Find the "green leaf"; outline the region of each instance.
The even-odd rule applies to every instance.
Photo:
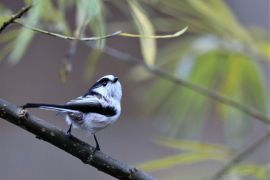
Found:
[[[15,46],[9,57],[9,63],[14,64],[12,65],[17,64],[25,52],[28,46],[34,35],[34,33],[33,31],[28,29],[22,28],[19,34],[19,35],[15,41]],[[34,9],[33,7],[28,13],[27,19],[25,20],[25,24],[32,25],[30,26],[34,26],[37,24],[41,14],[44,7],[44,5],[43,7],[45,1],[40,0],[37,4],[36,2]]]
[[[81,0],[83,1],[78,1],[77,16],[77,27],[80,23],[81,25],[85,20],[89,20],[90,23],[89,26],[91,29],[95,37],[96,36],[101,37],[105,35],[106,33],[106,25],[104,17],[104,6],[102,1],[100,0]],[[96,48],[103,49],[105,46],[106,39],[104,38],[105,39],[101,39],[95,42],[95,46]]]
[[[164,158],[162,158],[155,160],[149,161],[138,165],[139,168],[145,171],[149,172],[166,169],[171,168],[178,165],[186,165],[198,163],[204,161],[214,160],[223,161],[227,159],[228,158],[226,155],[222,154],[209,153],[199,152],[192,153],[194,152],[190,153],[183,153],[176,155],[169,156]]]
[[[269,171],[266,166],[257,165],[253,164],[241,164],[232,168],[231,173],[231,174],[235,174],[243,176],[253,176],[255,179],[260,180],[267,180],[269,176],[268,171]]]
[[[139,31],[143,36],[147,36],[152,37],[150,36],[155,36],[154,28],[151,22],[144,11],[143,10],[139,3],[135,0],[130,0],[128,1],[130,6],[132,15],[136,25]],[[146,63],[151,65],[155,63],[156,49],[156,40],[152,38],[140,38],[141,48],[142,53],[145,61]]]
[[[266,113],[266,94],[264,90],[264,85],[261,72],[259,70],[257,64],[252,61],[249,57],[241,53],[231,53],[226,60],[228,65],[226,69],[226,74],[222,83],[220,83],[220,91],[224,94],[231,97],[236,100],[248,106],[250,106],[262,111],[262,113]],[[232,145],[237,146],[241,146],[241,142],[240,144],[239,141],[242,137],[248,135],[249,131],[248,128],[251,127],[250,118],[244,114],[228,106],[222,105],[219,104],[217,107],[218,111],[224,120],[227,120],[224,122],[226,127],[225,131],[227,136],[228,142]]]
[[[215,161],[220,162],[223,166],[223,164],[227,163],[228,159],[234,157],[233,151],[221,145],[201,142],[195,141],[182,140],[170,138],[158,138],[155,142],[160,145],[170,148],[178,150],[185,150],[181,154],[171,155],[161,158],[153,160],[148,161],[137,165],[142,169],[149,172],[167,169],[172,168],[179,165],[191,165],[200,163],[200,165],[209,161]],[[237,176],[245,177],[246,176],[252,176],[257,179],[263,180],[267,179],[268,171],[266,165],[259,165],[251,163],[247,163],[245,164],[235,164],[231,169],[229,173],[232,175],[237,174]]]
[[[57,1],[61,6],[60,8],[56,8],[51,0],[47,0],[43,2],[44,4],[44,9],[42,10],[41,19],[47,23],[54,24],[54,28],[58,31],[64,32],[65,34],[69,34],[70,32],[68,25],[65,18],[65,7],[69,5],[69,1],[65,1],[65,5],[59,1]]]
[[[0,15],[0,26],[2,26],[4,22],[5,22],[10,19],[10,15]]]
[[[270,63],[270,43],[269,41],[267,42],[262,42],[257,44],[259,45],[257,45],[259,53],[265,57],[267,62]]]
[[[263,113],[267,113],[267,95],[265,87],[265,83],[267,80],[263,78],[263,73],[257,64],[250,58],[244,55],[242,55],[243,61],[243,65],[242,63],[243,68],[243,72],[241,82],[242,91],[245,92],[245,96],[243,98],[243,102],[263,112]],[[245,88],[248,87],[250,88]]]
[[[220,153],[231,154],[231,150],[228,149],[221,145],[213,144],[202,142],[195,141],[183,140],[172,138],[159,138],[154,141],[159,145],[161,145],[170,148],[179,150],[192,151],[196,152],[215,153]]]

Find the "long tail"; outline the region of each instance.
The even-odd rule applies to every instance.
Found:
[[[23,109],[30,108],[38,108],[46,110],[49,110],[61,112],[78,112],[77,110],[71,109],[66,105],[61,105],[51,104],[35,103],[28,103],[22,106]]]
[[[24,108],[40,108],[40,109],[56,111],[65,113],[69,112],[74,113],[82,112],[80,113],[98,113],[107,116],[112,116],[116,115],[117,111],[116,110],[113,106],[109,106],[103,107],[100,103],[96,102],[88,102],[84,103],[69,103],[62,105],[51,104],[35,103],[28,103],[21,107]]]

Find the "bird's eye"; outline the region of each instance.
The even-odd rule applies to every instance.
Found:
[[[101,85],[106,86],[107,84],[107,82],[105,81],[101,83],[103,84]]]

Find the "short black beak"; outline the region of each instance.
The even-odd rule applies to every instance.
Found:
[[[118,80],[118,77],[115,77],[113,81],[115,84]]]

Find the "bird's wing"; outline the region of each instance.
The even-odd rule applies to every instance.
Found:
[[[98,98],[98,97],[90,95],[86,96],[81,96],[71,100],[66,103],[67,104],[80,104],[95,103],[101,103],[101,99]]]
[[[88,95],[90,96],[77,97],[79,98],[74,99],[63,105],[50,104],[38,103],[28,103],[21,107],[26,108],[38,108],[48,110],[57,111],[63,113],[97,113],[106,116],[113,116],[117,113],[116,112],[115,108],[108,103],[108,102],[103,99],[105,98],[99,98],[94,96]]]
[[[86,96],[81,96],[66,103],[66,107],[72,110],[75,110],[86,113],[96,113],[107,116],[114,116],[116,113],[116,111],[114,107],[110,106],[110,104],[103,98],[102,98],[95,96],[90,95]]]

